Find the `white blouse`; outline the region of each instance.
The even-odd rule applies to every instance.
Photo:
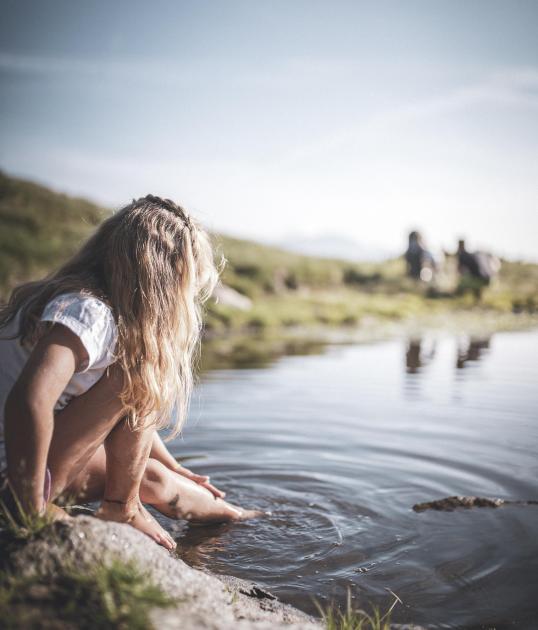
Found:
[[[117,338],[116,324],[110,307],[98,298],[77,293],[65,293],[57,296],[47,303],[40,319],[44,322],[59,323],[68,328],[79,337],[88,355],[88,360],[71,378],[54,407],[56,411],[64,408],[73,398],[82,394],[92,387],[102,376],[106,368],[114,362],[114,354]],[[0,440],[2,439],[4,415],[4,408],[7,397],[30,355],[32,349],[22,345],[19,338],[9,339],[18,331],[19,315],[10,324],[0,331]]]

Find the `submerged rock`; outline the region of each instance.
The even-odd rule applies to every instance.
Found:
[[[283,628],[290,630],[318,630],[321,626],[319,622],[294,608],[278,601],[275,597],[258,586],[235,578],[223,578],[192,568],[157,545],[146,536],[128,525],[102,521],[84,515],[68,521],[53,523],[32,540],[12,552],[9,558],[9,567],[16,577],[49,576],[51,581],[67,567],[76,567],[77,571],[91,571],[96,565],[118,560],[135,563],[165,593],[177,601],[173,608],[156,608],[149,614],[153,626],[162,630],[174,629],[191,630],[205,628],[217,630],[238,629],[268,630]],[[55,627],[54,619],[50,619],[42,627]]]
[[[490,498],[470,496],[450,496],[442,499],[416,504],[412,507],[415,512],[422,512],[427,510],[446,511],[452,511],[458,508],[463,508],[467,509],[475,507],[484,508],[496,508],[505,505],[538,505],[538,500],[518,501],[505,500],[498,498]]]

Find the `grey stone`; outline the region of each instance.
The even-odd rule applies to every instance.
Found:
[[[234,578],[217,576],[192,568],[141,533],[128,525],[103,521],[87,516],[80,516],[69,521],[54,523],[41,534],[13,554],[10,564],[18,575],[30,575],[37,573],[53,576],[65,566],[74,566],[79,570],[91,569],[97,563],[110,561],[115,558],[136,562],[164,592],[177,599],[179,603],[175,609],[155,609],[151,614],[152,625],[160,630],[171,630],[177,628],[184,630],[198,630],[204,628],[210,630],[238,629],[269,630],[283,628],[290,630],[312,630],[322,628],[319,622],[294,608],[280,602],[272,595],[257,585]]]

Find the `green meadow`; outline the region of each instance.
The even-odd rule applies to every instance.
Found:
[[[459,316],[494,319],[497,315],[506,327],[534,320],[538,312],[538,265],[504,260],[499,276],[477,301],[471,293],[457,292],[458,280],[454,256],[448,256],[435,286],[423,285],[406,278],[404,260],[399,258],[377,263],[362,263],[305,256],[221,234],[214,234],[214,241],[218,259],[226,259],[222,277],[224,283],[250,300],[250,308],[242,310],[221,302],[209,301],[206,328],[208,336],[217,337],[230,333],[274,331],[335,327],[353,329],[375,322],[403,322],[411,320]],[[37,184],[0,173],[0,299],[5,300],[13,287],[22,282],[44,276],[63,262],[111,211],[89,201],[59,193]]]

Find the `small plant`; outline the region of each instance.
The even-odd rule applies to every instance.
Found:
[[[72,568],[66,568],[53,577],[41,575],[21,578],[5,573],[0,577],[0,614],[5,628],[40,627],[73,627],[84,629],[144,630],[151,627],[149,613],[155,608],[164,608],[177,605],[178,601],[169,596],[151,581],[151,577],[133,563],[114,559],[110,563],[99,565],[89,571]]]
[[[5,491],[0,499],[0,527],[11,540],[18,541],[25,541],[33,537],[55,520],[51,511],[47,511],[41,513],[25,510],[17,496],[9,490],[9,500]]]
[[[350,594],[348,591],[347,605],[345,611],[341,611],[333,605],[324,609],[316,602],[319,611],[326,630],[390,630],[391,626],[390,620],[390,616],[396,604],[401,601],[396,595],[394,601],[386,612],[382,614],[378,608],[374,608],[370,614],[361,609],[355,609],[352,604]]]

